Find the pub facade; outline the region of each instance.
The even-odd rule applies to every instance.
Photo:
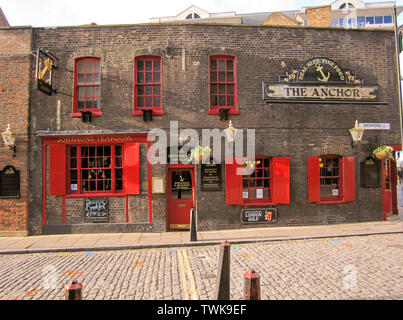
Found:
[[[389,145],[400,151],[399,108],[393,31],[384,30],[351,30],[323,28],[193,24],[169,24],[32,28],[32,61],[30,73],[29,158],[29,199],[28,234],[112,232],[161,232],[175,230],[190,230],[190,210],[195,209],[198,230],[238,229],[256,227],[342,223],[382,220],[396,208],[396,163],[391,159],[377,160],[371,153],[379,145]],[[367,127],[360,142],[354,145],[349,131],[357,121],[360,126]],[[191,157],[200,144],[200,155],[206,147],[211,153],[199,163]],[[212,137],[209,144],[201,146],[206,132],[219,134]],[[380,130],[369,130],[378,123],[387,124]],[[235,152],[237,140],[242,146],[241,152]],[[189,137],[190,130],[198,135],[197,140]],[[246,148],[252,144],[254,153],[250,155]],[[226,131],[233,133],[234,144]]]

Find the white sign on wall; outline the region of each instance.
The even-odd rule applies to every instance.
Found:
[[[390,123],[359,123],[359,127],[360,127],[367,130],[390,130]]]

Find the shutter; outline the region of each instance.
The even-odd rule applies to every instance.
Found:
[[[66,183],[67,185],[66,176],[67,176],[66,171],[66,145],[62,144],[49,144],[50,160],[50,195],[54,196],[59,195],[66,195]]]
[[[124,149],[123,168],[124,189],[127,194],[139,194],[140,189],[139,160],[139,150],[140,148],[139,143],[128,143],[124,145]]]
[[[237,168],[241,168],[240,164],[236,163],[236,158],[227,158],[225,162],[225,176],[226,204],[238,204],[238,205],[242,204],[242,175],[237,175]],[[227,163],[231,161],[232,159],[232,163]]]
[[[319,157],[315,156],[317,157],[308,157],[307,160],[307,167],[308,197],[308,201],[311,202],[319,202],[320,200],[320,176],[319,161]]]
[[[273,177],[273,185],[272,198],[272,202],[278,204],[278,203],[289,204],[290,202],[290,159],[285,157],[275,157],[272,159]]]
[[[343,174],[342,178],[343,184],[343,188],[344,202],[354,202],[355,200],[355,158],[353,157],[343,157],[342,161],[343,165]]]

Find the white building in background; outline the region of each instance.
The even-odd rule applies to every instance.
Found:
[[[307,14],[307,10],[328,7],[328,26],[346,28],[394,28],[394,11],[396,1],[367,3],[359,0],[338,0],[319,7],[304,7],[299,10],[290,11],[250,13],[238,14],[234,11],[216,13],[212,13],[193,5],[175,16],[159,17],[150,18],[150,21],[156,23],[181,21],[196,22],[228,23],[251,24],[271,24],[266,21],[279,21],[267,19],[272,15],[281,13],[287,18],[280,24],[287,24],[287,19],[290,25],[302,25],[309,26],[310,24]],[[397,16],[403,11],[403,7],[397,7]]]

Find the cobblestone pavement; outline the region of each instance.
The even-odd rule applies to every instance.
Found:
[[[210,300],[214,298],[219,250],[218,246],[197,247],[62,253],[51,253],[0,255],[0,300],[11,299],[64,299],[65,285],[74,278],[83,284],[83,295],[85,300],[102,299],[135,300],[194,299]],[[272,242],[236,245],[231,245],[231,299],[243,299],[244,273],[253,267],[260,275],[262,299],[403,299],[403,234],[380,235]]]

